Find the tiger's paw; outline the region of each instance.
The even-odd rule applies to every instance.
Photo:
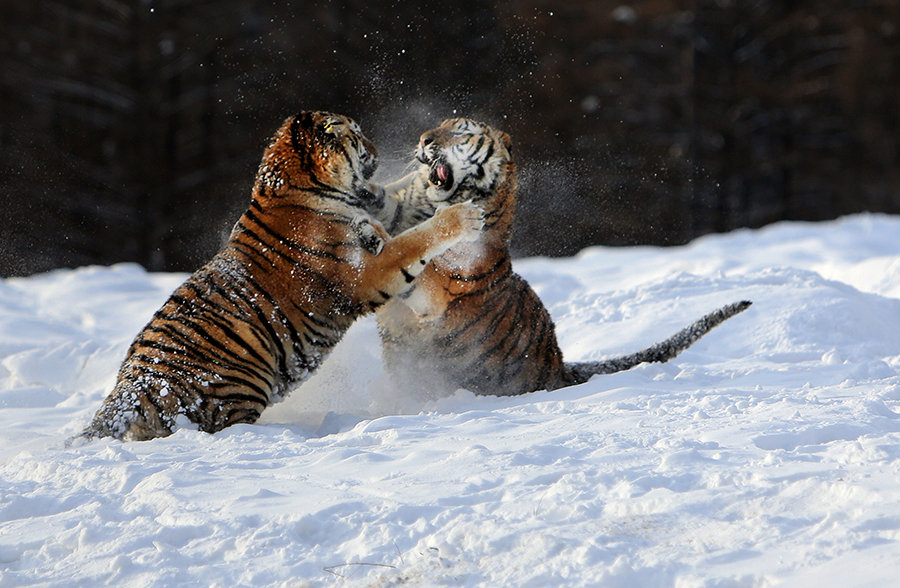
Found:
[[[485,211],[470,200],[468,201],[437,209],[434,217],[437,221],[450,227],[449,232],[454,233],[460,241],[478,241],[485,227]]]
[[[358,215],[353,218],[351,222],[351,228],[359,241],[360,246],[371,254],[376,255],[380,254],[388,238],[387,234],[381,226],[376,224],[368,216]]]

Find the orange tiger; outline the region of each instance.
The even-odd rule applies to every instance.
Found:
[[[413,284],[413,288],[379,308],[377,318],[386,369],[400,385],[444,393],[460,388],[487,395],[512,395],[582,383],[593,375],[622,371],[643,362],[664,362],[673,358],[712,328],[751,305],[746,301],[728,305],[702,318],[670,338],[636,354],[600,362],[565,363],[556,338],[554,325],[548,312],[526,281],[512,271],[509,244],[516,202],[516,166],[511,157],[511,139],[506,133],[469,119],[454,118],[421,135],[415,154],[420,167],[404,178],[383,188],[370,209],[393,233],[435,213],[438,205],[471,200],[485,209],[485,226],[478,240],[459,244],[431,261]]]
[[[249,209],[241,216],[223,250],[181,284],[136,337],[119,372],[117,383],[83,433],[86,438],[109,436],[138,441],[170,434],[181,422],[192,422],[210,434],[235,423],[253,423],[266,406],[279,399],[314,372],[356,318],[375,309],[406,288],[432,257],[464,239],[476,238],[483,224],[481,208],[465,203],[438,212],[431,220],[391,238],[361,207],[372,195],[365,186],[377,166],[377,151],[352,119],[327,112],[303,112],[284,121],[265,149],[252,191]]]

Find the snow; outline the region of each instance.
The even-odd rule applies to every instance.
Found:
[[[317,375],[253,426],[240,425],[211,436],[186,427],[167,438],[133,444],[105,439],[66,449],[63,441],[83,428],[111,388],[127,345],[184,275],[149,274],[137,266],[89,267],[0,281],[0,587],[29,585],[226,586],[772,586],[887,586],[900,572],[900,217],[858,215],[823,224],[789,223],[707,237],[678,248],[591,248],[570,259],[522,259],[514,265],[541,296],[555,320],[567,360],[597,359],[629,353],[668,336],[707,312],[738,299],[754,300],[752,308],[723,324],[669,364],[647,365],[565,389],[509,398],[477,397],[466,391],[433,402],[392,387],[382,369],[373,319],[357,322]]]

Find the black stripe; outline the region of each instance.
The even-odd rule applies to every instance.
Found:
[[[254,347],[234,330],[229,322],[221,319],[215,314],[208,312],[208,308],[204,308],[202,313],[196,315],[196,319],[219,328],[223,333],[227,337],[236,343],[250,355],[257,359],[266,369],[270,374],[274,376],[272,370],[268,365],[269,360],[261,356]],[[192,306],[191,301],[179,295],[173,294],[169,299],[181,305]],[[208,300],[204,300],[207,306],[220,311],[220,313],[228,313],[227,309],[218,304]],[[239,322],[246,324],[252,328],[253,325],[244,319],[232,314]],[[260,342],[265,344],[265,340]]]
[[[489,321],[489,327],[476,329],[478,333],[482,333],[482,335],[473,335],[475,339],[483,338],[483,333],[491,334],[496,328],[496,323],[508,314],[506,298],[503,294],[509,288],[504,288],[490,297],[492,301],[500,300],[503,303],[497,303],[483,304],[480,306],[481,312],[462,325],[453,330],[452,332],[442,337],[442,341],[447,345],[451,345],[468,331],[474,327],[478,326],[485,318],[489,316],[487,310],[492,309],[494,313]],[[451,307],[462,304],[465,298],[482,293],[493,288],[493,285],[476,292],[468,293],[464,295],[457,296],[451,300],[448,306],[448,313]]]
[[[250,383],[245,382],[238,378],[230,378],[234,382],[210,382],[207,387],[210,391],[209,396],[214,398],[218,401],[231,401],[260,403],[264,405],[268,405],[268,395],[262,390]],[[247,385],[250,389],[259,392],[257,396],[241,392],[233,391],[223,393],[219,393],[218,390],[224,388],[230,388],[236,384],[241,385]],[[260,400],[260,396],[265,400]]]
[[[274,238],[280,243],[291,249],[301,253],[323,258],[330,259],[339,262],[347,262],[348,260],[337,256],[330,252],[312,249],[301,245],[289,238],[280,234],[272,229],[250,209],[245,215],[261,228],[269,235]],[[257,237],[253,237],[260,241],[262,240]]]
[[[329,194],[330,193],[340,194],[340,195],[352,197],[352,195],[343,191],[336,187],[326,184],[319,179],[313,171],[308,174],[308,178],[314,186],[318,187],[323,193],[319,195],[331,198],[335,198],[334,196]],[[313,191],[313,189],[305,188],[309,191]]]
[[[251,203],[251,207],[263,214],[273,214],[273,211],[286,208],[308,211],[325,218],[331,223],[344,224],[348,225],[352,223],[352,219],[346,215],[335,211],[327,211],[317,207],[304,205],[291,202],[282,202],[270,203],[264,208],[257,202],[254,199]],[[305,191],[318,192],[314,189],[303,189],[299,189]]]
[[[492,140],[489,144],[487,153],[486,155],[481,161],[482,164],[490,159],[494,152],[494,144]],[[479,143],[479,149],[481,145]]]
[[[521,324],[522,296],[521,290],[516,293],[516,299],[511,310],[509,304],[505,305],[505,312],[497,315],[496,320],[492,321],[491,328],[488,332],[497,334],[497,323],[501,322],[506,315],[511,314],[515,317],[511,322],[510,328],[491,346],[484,349],[480,358],[492,357],[500,348],[506,347],[507,351],[503,354],[502,358],[504,363],[515,348],[522,334],[525,329],[514,329],[512,325]],[[511,340],[512,344],[508,344]]]
[[[229,305],[228,307],[213,301],[201,289],[198,285],[192,282],[185,283],[185,287],[193,292],[197,298],[206,304],[215,308],[219,309],[220,313],[232,317],[234,320],[246,325],[251,331],[258,342],[265,347],[268,352],[274,355],[273,343],[270,334],[266,333],[261,326],[251,321],[251,316],[228,297],[225,291],[212,281],[207,281],[206,284],[209,289],[214,291],[222,297]]]
[[[353,161],[350,156],[342,142],[335,142],[336,148],[340,151],[348,165]]]
[[[339,284],[326,278],[319,272],[308,265],[303,263],[278,249],[271,244],[264,240],[257,234],[249,229],[245,229],[243,233],[265,246],[276,255],[280,258],[286,261],[295,267],[302,269],[325,282],[325,289],[329,291],[337,289]],[[329,256],[340,262],[346,263],[346,260],[342,260],[332,255]]]
[[[265,358],[246,340],[229,325],[224,321],[210,321],[222,331],[224,335],[233,341],[249,355],[257,360],[261,365],[271,376],[276,376],[273,369],[269,364],[269,360]]]
[[[163,327],[151,327],[146,330],[153,332],[163,333],[173,340],[182,343],[182,348],[169,346],[152,340],[143,339],[139,342],[141,347],[148,348],[166,354],[166,358],[160,358],[156,356],[148,356],[150,366],[160,365],[175,368],[180,364],[184,367],[191,368],[198,372],[202,371],[213,377],[224,376],[222,370],[242,373],[260,380],[267,381],[259,373],[245,367],[231,363],[225,363],[216,356],[204,353],[205,349],[197,345],[195,341],[170,326]],[[186,360],[191,359],[200,363],[192,363]],[[219,369],[209,369],[210,364]]]
[[[179,357],[171,355],[171,351],[178,351],[173,348],[161,345],[155,345],[149,344],[141,346],[147,350],[160,351],[167,354],[163,357],[142,353],[136,353],[129,357],[136,361],[143,362],[148,370],[154,370],[153,373],[160,374],[164,373],[157,368],[161,366],[172,369],[182,376],[197,378],[200,372],[205,372],[213,377],[217,372],[213,371],[208,368],[208,363],[197,363],[190,361],[185,356]],[[190,370],[191,374],[186,374],[184,370]]]
[[[286,329],[291,341],[291,345],[294,355],[298,357],[303,361],[309,361],[303,351],[302,343],[299,337],[299,333],[296,326],[288,318],[281,309],[279,305],[266,290],[262,289],[252,276],[247,275],[243,277],[255,290],[272,308],[272,312],[277,315],[277,319]],[[317,323],[316,319],[310,317],[308,312],[298,305],[294,300],[290,300],[293,307],[302,313],[303,320]],[[309,328],[305,324],[304,328]],[[287,381],[291,381],[288,377]]]
[[[448,275],[451,279],[464,282],[469,282],[478,281],[487,278],[498,270],[502,265],[508,261],[508,257],[503,256],[491,268],[484,272],[479,274],[472,274],[464,275],[457,273]]]
[[[178,324],[192,331],[198,335],[211,346],[233,360],[248,367],[246,369],[260,368],[271,373],[271,368],[266,365],[257,366],[246,358],[230,350],[201,326],[185,317],[180,315],[169,315],[160,317],[163,320]],[[261,380],[266,381],[266,377],[262,377],[256,372],[254,376]],[[187,339],[191,342],[192,346],[196,346],[196,342],[191,339]],[[239,368],[239,365],[235,365],[234,368]],[[233,365],[228,363],[229,368]]]
[[[253,327],[265,332],[268,337],[271,349],[277,360],[281,377],[285,380],[289,379],[289,374],[286,363],[287,351],[278,335],[263,310],[250,295],[246,288],[236,288],[230,291],[223,288],[211,280],[207,280],[206,285],[234,305],[238,306],[237,302],[231,300],[230,295],[237,297],[238,301],[256,317],[258,323]],[[250,289],[256,293],[260,291],[258,287]],[[278,310],[277,306],[273,305],[274,310]],[[193,284],[188,285],[193,288]]]
[[[277,267],[277,264],[273,261],[265,256],[260,250],[256,249],[249,244],[238,240],[233,239],[229,244],[229,246],[246,257],[248,261],[252,260],[260,266],[264,267],[268,266],[270,270]],[[246,228],[241,224],[242,231],[246,232]]]
[[[486,140],[486,135],[479,135],[477,142],[472,153],[473,161],[475,161],[475,157],[478,153]]]
[[[260,411],[250,408],[234,408],[227,412],[224,419],[218,419],[224,426],[223,428],[240,422],[245,423],[255,422],[261,414]],[[240,418],[236,418],[234,417],[240,413],[242,413]]]
[[[304,312],[300,318],[303,323],[303,327],[314,335],[320,338],[327,338],[326,334],[316,329],[319,328],[329,330],[334,330],[335,326],[329,322],[318,318],[315,314]],[[296,303],[294,307],[300,308]]]

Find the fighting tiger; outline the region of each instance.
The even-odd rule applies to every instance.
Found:
[[[369,313],[409,286],[431,258],[463,240],[477,238],[484,223],[481,208],[466,202],[440,210],[433,218],[392,238],[361,208],[373,195],[366,186],[377,165],[377,151],[351,118],[325,112],[304,112],[286,119],[267,145],[253,185],[249,209],[240,217],[223,249],[179,286],[134,340],[118,373],[117,383],[81,436],[89,438],[111,436],[133,441],[169,435],[176,427],[189,421],[210,434],[236,423],[253,423],[267,405],[279,399],[314,372],[357,317]]]
[[[594,375],[619,372],[644,362],[665,362],[675,357],[714,327],[749,307],[749,300],[727,305],[707,315],[666,340],[631,355],[598,362],[564,363],[550,314],[526,281],[512,271],[509,247],[517,196],[516,166],[511,157],[511,139],[506,133],[470,119],[454,118],[421,135],[416,151],[417,169],[401,179],[382,188],[372,187],[382,197],[373,199],[370,210],[392,234],[431,216],[440,205],[471,200],[485,210],[485,225],[478,240],[459,244],[433,259],[408,290],[381,307],[376,315],[383,346],[383,357],[387,371],[398,385],[443,394],[461,387],[482,395],[512,395],[582,383]]]

